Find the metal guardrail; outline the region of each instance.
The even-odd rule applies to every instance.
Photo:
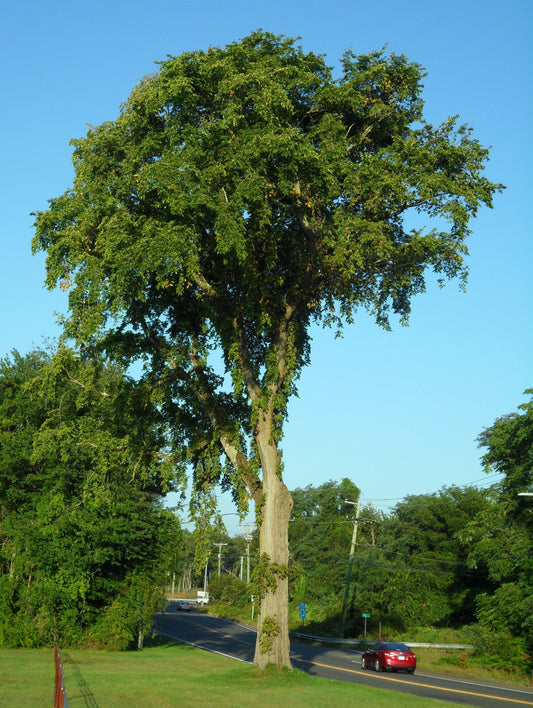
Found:
[[[331,644],[339,644],[352,646],[355,648],[365,645],[366,646],[372,643],[372,640],[330,638],[299,633],[291,633],[295,638],[312,641],[316,641]],[[423,643],[411,642],[402,640],[402,642],[410,647],[421,648],[452,649],[472,650],[474,645],[456,644],[443,644]]]
[[[54,708],[68,708],[68,702],[63,676],[63,670],[59,648],[56,642],[54,648],[55,676]]]
[[[403,643],[406,643],[409,647],[422,648],[451,649],[467,650],[470,651],[474,649],[474,645],[458,644],[443,644],[423,643],[409,642],[407,641]]]

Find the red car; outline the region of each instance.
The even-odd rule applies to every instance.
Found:
[[[364,652],[361,658],[361,669],[371,668],[377,671],[385,671],[383,670],[396,671],[402,669],[410,673],[414,673],[416,666],[416,656],[405,644],[394,642],[376,642],[374,646]]]

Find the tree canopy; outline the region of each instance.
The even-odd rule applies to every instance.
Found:
[[[496,472],[503,475],[501,488],[507,500],[511,505],[511,512],[522,517],[522,522],[533,521],[528,515],[523,513],[527,506],[527,501],[518,499],[521,493],[533,491],[533,389],[527,389],[524,394],[531,396],[531,400],[519,406],[519,411],[503,416],[495,421],[493,425],[483,431],[478,438],[479,446],[486,450],[482,457],[482,461],[488,474]]]
[[[473,621],[475,614],[474,604],[477,594],[489,585],[486,568],[482,563],[475,571],[468,566],[469,544],[460,538],[460,532],[479,514],[489,507],[490,492],[469,487],[463,488],[452,486],[433,494],[411,495],[398,504],[379,530],[377,548],[367,549],[361,564],[359,578],[365,571],[365,562],[369,564],[374,575],[371,600],[384,618],[392,618],[408,627],[416,624],[454,626]]]
[[[501,481],[494,486],[495,496],[493,503],[484,513],[477,516],[463,532],[464,539],[470,544],[470,562],[473,568],[485,563],[494,586],[478,597],[477,613],[480,622],[494,631],[506,631],[512,636],[521,638],[525,642],[524,653],[526,649],[531,658],[533,643],[533,496],[521,497],[520,492],[533,491],[533,398],[519,407],[519,411],[503,416],[482,432],[478,439],[480,446],[485,449],[482,459],[488,473],[498,472],[503,475]],[[531,397],[533,389],[529,389],[525,392]]]
[[[69,311],[64,332],[86,348],[96,344],[128,364],[142,360],[155,403],[166,416],[178,463],[192,462],[199,490],[221,479],[233,488],[237,500],[252,498],[260,518],[262,567],[269,578],[261,603],[256,662],[288,665],[287,584],[287,528],[292,502],[283,480],[280,443],[289,397],[295,393],[299,374],[310,359],[310,325],[315,322],[340,328],[362,309],[370,311],[380,326],[388,327],[391,312],[406,321],[412,296],[424,290],[426,268],[442,279],[466,276],[465,258],[469,221],[482,205],[490,206],[496,186],[482,175],[489,152],[453,117],[434,128],[423,119],[422,68],[403,56],[378,52],[361,56],[346,52],[337,79],[323,56],[305,52],[290,38],[256,31],[239,42],[170,57],[135,87],[116,120],[91,128],[85,137],[74,141],[74,186],[37,215],[34,249],[47,251],[47,285],[69,291]],[[428,228],[411,225],[428,222]]]
[[[291,564],[299,564],[305,571],[299,578],[301,601],[338,594],[344,587],[346,576],[346,564],[352,534],[353,520],[356,514],[355,506],[345,503],[347,499],[354,503],[359,499],[360,491],[354,483],[346,478],[337,483],[332,481],[326,482],[318,487],[309,486],[292,490],[291,495],[294,503],[289,530]]]

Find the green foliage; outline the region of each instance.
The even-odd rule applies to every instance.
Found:
[[[460,489],[453,487],[437,494],[409,497],[388,517],[378,514],[370,507],[361,508],[357,522],[357,539],[353,561],[350,601],[350,612],[359,626],[361,612],[371,611],[373,616],[400,629],[427,624],[473,621],[477,592],[486,589],[487,574],[480,568],[473,572],[467,565],[468,547],[456,536],[487,503],[487,494],[471,488]],[[293,594],[305,588],[305,600],[340,597],[345,588],[356,507],[345,504],[344,500],[358,498],[359,492],[348,479],[338,484],[330,482],[315,489],[310,487],[292,492],[295,503],[290,530],[291,562],[294,566],[291,590]]]
[[[351,321],[359,307],[371,310],[379,324],[387,326],[390,311],[406,319],[412,296],[424,290],[424,270],[429,267],[442,277],[464,276],[468,222],[482,204],[491,205],[492,193],[500,188],[481,175],[489,153],[471,135],[471,130],[450,119],[436,129],[423,121],[422,68],[403,56],[378,52],[361,56],[345,53],[341,80],[334,80],[323,56],[304,52],[290,38],[257,32],[225,47],[186,53],[160,63],[159,71],[139,82],[116,120],[90,129],[85,138],[74,140],[74,185],[63,195],[51,201],[49,211],[37,214],[34,249],[47,251],[47,285],[70,291],[66,332],[81,342],[95,338],[125,362],[141,359],[150,364],[146,374],[171,420],[176,446],[187,448],[190,457],[217,461],[221,445],[239,474],[230,476],[242,502],[245,484],[254,496],[259,466],[253,447],[241,461],[260,411],[270,410],[273,440],[279,441],[287,403],[302,367],[309,362],[309,325],[313,321],[339,325]],[[234,384],[230,397],[209,355],[217,349]],[[409,229],[410,213],[436,223],[436,229]],[[224,472],[212,469],[211,483]]]
[[[143,648],[145,638],[153,635],[153,621],[154,613],[166,602],[164,586],[165,578],[163,572],[154,564],[153,568],[145,567],[130,573],[121,584],[120,590],[108,605],[104,607],[94,623],[84,634],[84,643],[112,650],[125,650],[134,646],[139,649]]]
[[[474,652],[471,661],[489,668],[500,669],[505,671],[514,670],[525,672],[531,667],[531,658],[528,654],[526,638],[514,636],[508,631],[493,631],[479,624],[465,628],[465,635],[469,644],[474,645]]]
[[[533,527],[533,520],[531,512],[531,497],[518,497],[519,493],[533,490],[533,389],[529,389],[524,392],[532,399],[519,406],[519,412],[501,417],[493,425],[482,432],[478,439],[479,445],[487,450],[482,458],[487,473],[499,473],[504,475],[499,488],[501,495],[500,501],[504,503],[506,515],[531,531]]]
[[[394,636],[398,641],[437,644],[469,644],[470,638],[470,634],[465,634],[465,627],[456,628],[452,627],[418,626],[419,627],[409,628],[403,633],[396,633]]]
[[[474,568],[485,563],[492,583],[492,588],[477,597],[477,617],[483,627],[491,632],[506,632],[517,640],[519,646],[524,640],[528,655],[533,655],[533,508],[532,497],[519,497],[518,493],[528,488],[533,479],[533,400],[520,406],[520,412],[502,417],[480,435],[479,444],[487,449],[482,458],[488,472],[496,471],[503,474],[502,482],[494,486],[492,504],[469,524],[461,536],[470,546],[469,562]]]
[[[274,640],[280,634],[280,625],[270,617],[266,616],[262,621],[258,631],[258,639],[260,648],[263,653],[267,654],[271,652]]]
[[[378,523],[372,543],[359,549],[355,557],[353,606],[357,618],[359,611],[371,611],[373,617],[402,631],[426,625],[457,625],[474,620],[476,594],[487,587],[487,574],[483,567],[473,570],[467,564],[469,545],[459,539],[458,534],[470,521],[474,515],[488,506],[487,493],[471,488],[444,488],[437,494],[407,497],[391,514]]]
[[[209,584],[209,588],[210,600],[228,605],[239,604],[249,601],[249,586],[245,583],[233,575],[222,575],[212,579]]]
[[[263,553],[259,558],[253,572],[250,585],[253,594],[257,597],[261,598],[265,596],[267,592],[275,592],[278,583],[278,579],[283,579],[287,578],[289,574],[287,566],[280,564],[273,563],[267,554]]]
[[[140,584],[146,584],[143,624],[148,622],[158,602],[156,587],[164,587],[170,548],[175,549],[180,534],[175,515],[161,508],[160,497],[163,489],[174,486],[167,463],[159,461],[157,418],[136,416],[139,395],[117,367],[107,367],[100,361],[76,356],[62,347],[53,357],[37,350],[24,358],[14,352],[12,360],[2,360],[0,371],[0,596],[0,643],[9,646],[35,646],[57,640],[71,645],[84,641],[100,641],[123,647],[125,630],[120,641],[111,638],[117,633],[94,633],[94,628],[111,607],[136,602]],[[121,613],[129,616],[129,642],[139,638],[139,610],[133,613],[130,607]]]
[[[346,629],[348,636],[360,636],[363,630],[362,612],[371,613],[373,628],[381,624],[383,630],[394,636],[404,632],[410,635],[423,626],[457,626],[475,621],[477,596],[491,586],[483,563],[476,570],[468,566],[469,543],[459,536],[478,513],[490,508],[490,492],[469,488],[451,487],[434,494],[409,497],[388,516],[376,513],[371,507],[362,507],[357,518],[357,534],[352,568]],[[339,483],[329,482],[317,488],[296,489],[292,494],[295,502],[290,530],[291,565],[290,586],[291,597],[296,601],[306,601],[314,610],[305,622],[317,633],[339,634],[343,595],[349,570],[349,557],[356,513],[355,506],[344,503],[346,499],[357,499],[359,491],[348,479]],[[299,624],[295,615],[293,622]]]
[[[309,486],[303,489],[299,488],[291,492],[294,503],[289,531],[289,543],[291,554],[291,593],[296,591],[294,580],[298,577],[301,590],[305,586],[306,596],[301,600],[324,599],[330,595],[335,595],[343,591],[346,578],[347,562],[353,526],[352,520],[355,515],[355,506],[345,503],[346,499],[353,501],[359,498],[359,490],[349,479],[345,478],[339,482],[330,481],[316,487]]]
[[[340,636],[342,608],[342,600],[334,596],[327,596],[324,592],[319,599],[314,599],[312,595],[308,594],[299,599],[295,599],[290,603],[289,610],[290,625],[292,630],[318,636],[338,638]],[[300,618],[298,603],[302,601],[306,601],[306,617],[304,621]]]

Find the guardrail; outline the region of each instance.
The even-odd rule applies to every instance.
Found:
[[[56,642],[54,648],[55,676],[54,708],[68,708],[68,701],[63,678],[63,670],[59,648]]]
[[[374,643],[370,640],[331,638],[330,638],[299,633],[291,633],[294,638],[331,644],[339,644],[351,646],[356,648]],[[468,650],[472,650],[474,645],[456,644],[443,644],[421,643],[405,641],[401,641],[410,647],[421,648],[453,649]]]

